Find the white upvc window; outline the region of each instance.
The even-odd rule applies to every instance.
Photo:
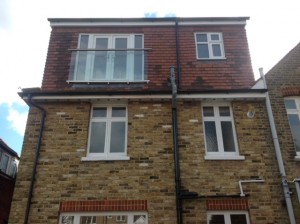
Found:
[[[117,224],[121,223],[126,224],[148,224],[148,217],[147,213],[143,212],[100,212],[96,213],[62,213],[60,216],[60,220],[59,224],[107,224],[105,223]]]
[[[82,158],[82,160],[128,160],[127,153],[127,107],[123,105],[113,105],[108,106],[98,105],[94,105],[91,111],[90,125],[89,129],[89,133],[88,150],[87,157]]]
[[[208,213],[207,224],[250,224],[250,222],[249,217],[247,212],[239,211],[213,211],[215,212],[210,212]]]
[[[1,171],[7,174],[9,174],[9,169],[10,165],[9,167],[10,161],[10,156],[8,154],[4,153],[3,154],[0,159],[0,167]]]
[[[205,142],[206,154],[205,159],[218,159],[243,160],[244,156],[239,155],[237,140],[231,106],[229,103],[206,103],[208,104],[203,104],[202,108],[203,122]]]
[[[224,47],[222,33],[216,33],[218,32],[209,33],[201,32],[199,33],[195,33],[196,49],[197,59],[225,59]]]
[[[297,157],[300,159],[300,97],[289,97],[284,100],[289,122],[290,128],[291,130],[294,143]]]
[[[74,71],[71,75],[71,81],[83,81],[87,82],[91,81],[106,82],[144,81],[145,80],[144,67],[144,51],[142,51],[144,45],[143,40],[144,39],[142,34],[80,34],[79,38],[78,47],[79,50],[76,54],[76,59]]]

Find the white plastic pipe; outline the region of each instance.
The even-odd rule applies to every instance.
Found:
[[[259,180],[261,179],[257,180],[240,180],[239,183],[240,191],[240,195],[241,197],[245,197],[245,195],[243,191],[242,184],[245,183],[255,183],[264,182],[264,180]]]

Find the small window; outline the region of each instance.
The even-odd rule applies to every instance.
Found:
[[[197,55],[197,59],[225,59],[224,50],[222,35],[221,33],[196,33],[195,35],[196,45]]]
[[[293,139],[297,156],[300,156],[300,98],[298,97],[296,98],[287,98],[284,100],[288,118],[289,123]]]
[[[250,224],[249,218],[247,213],[245,212],[240,212],[236,211],[238,212],[212,212],[208,213],[208,224]]]
[[[122,158],[126,157],[127,142],[127,110],[126,106],[94,106],[91,112],[90,126],[89,133],[88,156],[89,158],[94,157],[101,159],[115,159]]]
[[[231,107],[230,104],[204,104],[202,108],[203,116],[203,121],[205,141],[206,153],[206,158],[223,159],[221,158],[234,159],[244,159],[244,157],[240,157],[238,151],[237,141]]]

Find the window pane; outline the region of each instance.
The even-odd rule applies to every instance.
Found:
[[[210,217],[209,224],[225,224],[225,220],[224,215],[213,215]]]
[[[143,51],[134,51],[134,80],[143,80],[143,70],[142,72],[143,66]],[[141,35],[135,35],[135,39],[134,48],[143,48],[143,36]]]
[[[97,80],[102,79],[106,79],[107,68],[108,58],[108,52],[106,51],[95,51],[94,61],[93,74],[93,79]],[[108,38],[98,38],[96,39],[95,48],[98,49],[107,49],[108,47]]]
[[[96,224],[99,222],[96,222],[96,216],[81,216],[80,219],[80,224]]]
[[[196,37],[197,42],[207,42],[207,34],[197,34]]]
[[[296,105],[295,100],[291,99],[286,99],[288,100],[284,100],[285,105],[286,109],[296,109]]]
[[[226,107],[219,107],[219,115],[222,116],[230,116],[230,109],[227,105]]]
[[[213,56],[218,57],[222,56],[221,53],[221,48],[220,44],[212,44],[212,46]]]
[[[106,127],[106,123],[104,122],[92,122],[90,138],[90,147],[89,152],[92,153],[104,153],[105,139]]]
[[[197,51],[198,49],[198,58],[209,58],[208,44],[199,44],[196,46],[198,46]]]
[[[15,176],[16,166],[16,162],[17,161],[13,160],[11,162],[10,168],[9,175],[13,177]]]
[[[134,223],[135,224],[146,224],[146,215],[134,215],[133,219]]]
[[[112,117],[126,117],[126,108],[124,107],[113,107],[112,110]]]
[[[223,138],[224,152],[235,152],[235,147],[233,133],[232,123],[229,121],[222,121],[221,124],[222,136]]]
[[[62,216],[62,224],[73,224],[74,222],[74,216]]]
[[[206,117],[213,117],[214,115],[214,108],[212,107],[203,107],[203,115]]]
[[[206,121],[204,122],[205,126],[205,134],[207,150],[209,152],[218,152],[218,148],[216,132],[215,122],[211,121]]]
[[[5,155],[2,157],[1,164],[1,172],[2,170],[5,174],[6,172],[9,159],[9,156]]]
[[[300,123],[299,116],[296,114],[289,114],[288,117],[289,122],[293,138],[295,146],[297,152],[300,152]]]
[[[88,47],[88,45],[89,35],[81,35],[80,38],[79,48],[82,49],[87,49]]]
[[[142,48],[143,46],[142,47],[143,43],[143,36],[141,35],[135,35],[134,39],[135,37],[134,44],[134,48]]]
[[[246,215],[244,214],[231,214],[231,216],[230,214],[231,224],[247,224],[247,222]]]
[[[86,69],[87,58],[88,52],[86,51],[78,51],[77,54],[77,59],[76,66],[77,64],[76,71],[76,80],[85,80],[86,78],[86,73],[85,75]],[[80,37],[79,44],[79,48],[82,49],[87,49],[88,47],[88,45],[89,35],[81,35]]]
[[[211,34],[211,40],[219,40],[219,34]]]
[[[111,125],[111,131],[110,148],[110,152],[113,153],[121,153],[125,151],[125,122],[112,122]]]
[[[126,78],[127,70],[127,52],[125,51],[115,51],[114,62],[114,68],[113,79],[124,79]],[[116,38],[115,41],[115,49],[126,49],[127,47],[127,38]]]
[[[106,117],[107,115],[107,108],[94,108],[93,111],[93,117]]]

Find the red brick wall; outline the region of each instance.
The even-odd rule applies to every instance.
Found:
[[[193,89],[197,90],[220,89],[237,89],[246,88],[250,86],[254,80],[245,30],[243,26],[179,26],[179,39],[181,67],[181,86],[183,90],[189,90]],[[148,79],[151,81],[140,88],[124,87],[122,90],[138,91],[151,90],[163,90],[170,89],[167,79],[170,75],[169,69],[171,65],[177,66],[176,57],[175,26],[167,27],[169,26],[159,27],[152,26],[150,27],[135,27],[123,28],[125,27],[103,28],[96,27],[90,28],[58,28],[56,27],[52,29],[47,58],[42,86],[43,90],[73,90],[72,85],[65,82],[68,78],[71,53],[68,49],[77,48],[78,37],[80,33],[140,33],[144,34],[144,47],[153,49],[148,54]],[[194,36],[194,32],[223,32],[225,51],[226,60],[196,60],[196,48]],[[110,85],[109,88],[101,88],[101,90],[108,91],[116,91]],[[92,89],[99,92],[99,87]],[[87,89],[91,92],[91,87]],[[84,91],[84,87],[79,90]],[[121,89],[118,85],[117,90]]]
[[[89,212],[118,211],[146,211],[147,209],[147,201],[145,200],[96,200],[92,201],[65,201],[60,203],[60,212],[84,212],[88,211]]]

